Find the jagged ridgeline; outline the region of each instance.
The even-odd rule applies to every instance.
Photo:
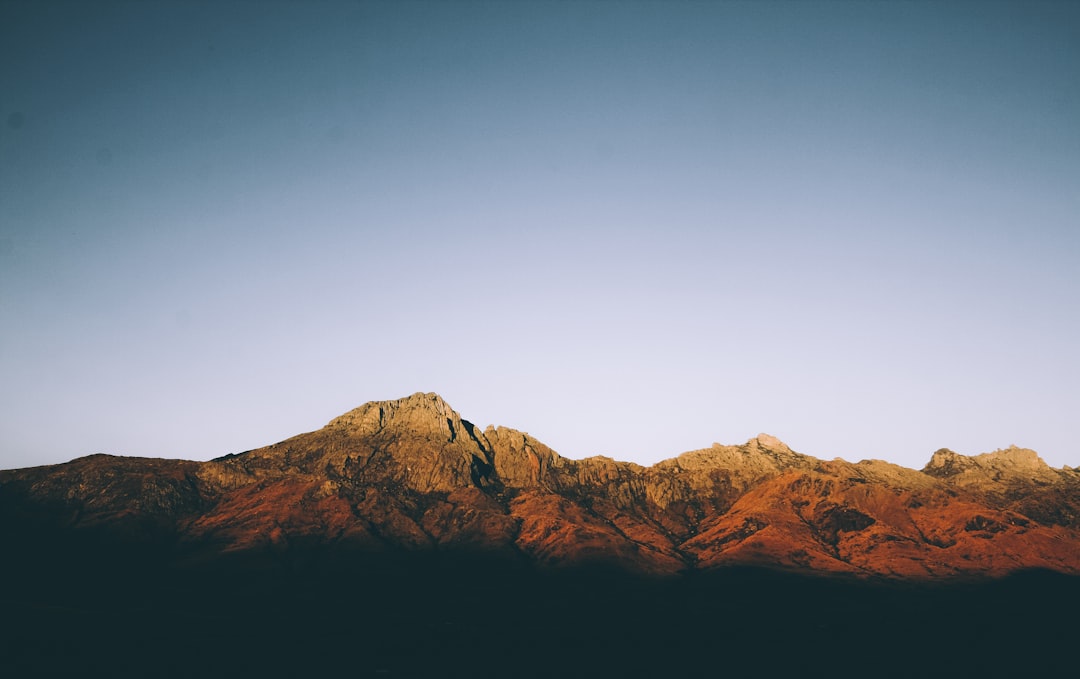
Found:
[[[1061,676],[1073,670],[1074,610],[1080,603],[1080,475],[1072,469],[1052,470],[1032,451],[1014,448],[972,457],[939,450],[921,472],[878,461],[825,461],[800,454],[767,434],[736,446],[715,445],[646,467],[599,457],[569,461],[523,432],[501,427],[476,428],[433,393],[365,405],[313,431],[267,447],[206,462],[93,455],[60,465],[0,472],[1,618],[0,667],[12,676],[397,676],[524,677],[671,676]]]
[[[399,400],[369,403],[330,421],[326,427],[267,447],[206,462],[90,456],[64,465],[0,472],[0,500],[9,514],[78,533],[87,530],[171,543],[177,557],[288,551],[294,545],[342,546],[352,550],[478,550],[551,566],[599,564],[647,574],[669,575],[742,565],[877,577],[930,578],[960,575],[999,575],[1031,567],[1075,574],[1080,568],[1080,472],[1048,467],[1033,451],[1014,448],[972,457],[939,450],[921,472],[880,461],[826,461],[797,453],[767,434],[736,446],[715,445],[646,467],[602,457],[567,460],[527,434],[504,427],[479,428],[462,418],[438,394],[416,394]]]

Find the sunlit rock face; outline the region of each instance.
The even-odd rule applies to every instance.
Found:
[[[603,564],[634,572],[669,575],[747,565],[806,572],[909,578],[999,575],[1030,568],[1080,573],[1080,471],[1051,469],[1032,451],[1015,447],[970,457],[939,449],[921,472],[880,461],[826,461],[798,453],[767,433],[736,446],[715,444],[647,467],[605,458],[565,459],[526,433],[502,427],[480,428],[463,419],[439,395],[418,393],[400,400],[369,403],[332,420],[323,428],[267,447],[207,462],[90,456],[61,465],[0,472],[0,502],[8,515],[70,534],[91,530],[174,543],[177,554],[238,554],[311,547],[368,550],[468,550],[493,553],[548,566]]]

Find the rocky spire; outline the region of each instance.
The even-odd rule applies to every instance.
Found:
[[[958,454],[947,448],[941,448],[934,452],[931,458],[921,471],[937,478],[951,476],[960,473],[975,466],[970,457]]]

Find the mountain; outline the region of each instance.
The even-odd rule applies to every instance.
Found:
[[[602,457],[567,460],[527,434],[500,426],[479,430],[435,394],[416,394],[396,401],[369,403],[330,421],[324,428],[260,449],[205,462],[90,456],[62,465],[0,472],[0,500],[7,511],[50,517],[53,526],[175,541],[179,553],[232,553],[287,549],[293,543],[346,544],[353,549],[482,549],[551,565],[603,563],[647,574],[673,574],[742,564],[863,576],[912,577],[999,575],[1033,567],[1077,574],[1080,563],[1080,471],[1050,468],[1033,451],[1012,447],[972,458],[939,449],[921,472],[880,461],[825,461],[795,452],[776,438],[763,434],[739,446],[715,445],[646,467]]]
[[[647,467],[602,457],[568,460],[525,433],[504,427],[477,428],[434,393],[395,400],[369,403],[330,421],[325,427],[266,447],[205,462],[92,455],[59,465],[0,472],[0,535],[7,630],[0,651],[22,674],[139,675],[258,673],[281,676],[345,670],[353,675],[643,676],[682,670],[787,671],[802,675],[1001,676],[1056,670],[1072,661],[1053,651],[1034,656],[973,651],[1005,629],[1010,647],[1071,643],[1076,623],[1053,624],[1055,610],[1080,599],[1080,470],[1050,468],[1033,451],[1014,447],[971,457],[939,449],[920,472],[881,461],[819,460],[764,434],[737,446],[713,445]],[[924,644],[921,660],[872,666],[897,643]],[[108,652],[120,635],[133,639],[125,666]],[[805,664],[829,649],[845,658],[841,666]],[[176,655],[179,647],[200,649],[192,656]]]

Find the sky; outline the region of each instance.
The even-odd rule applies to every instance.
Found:
[[[942,446],[970,455],[1014,445],[1036,449],[1051,466],[1080,466],[1080,4],[1064,2],[436,2],[0,2],[0,468],[53,464],[91,453],[205,459],[263,446],[312,429],[365,402],[436,391],[469,421],[525,430],[568,458],[602,455],[647,464],[716,442],[735,445],[766,431],[800,452],[826,459],[882,459],[918,469]]]

